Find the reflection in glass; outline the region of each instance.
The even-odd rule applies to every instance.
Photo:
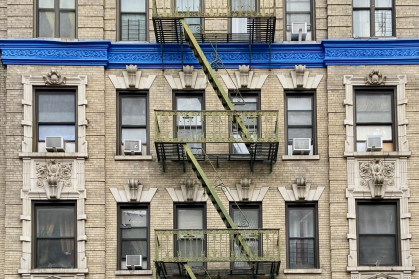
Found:
[[[390,10],[376,10],[375,13],[375,36],[392,36],[392,11]]]
[[[63,38],[75,38],[75,20],[76,20],[75,16],[75,12],[60,12],[60,37]]]
[[[370,37],[370,11],[368,10],[362,10],[356,11],[357,10],[353,11],[353,34],[354,38],[361,37]]]
[[[44,138],[48,136],[55,137],[62,137],[66,141],[75,141],[75,125],[39,125],[38,130],[38,140],[43,141],[46,139]]]
[[[55,36],[55,13],[52,11],[39,11],[39,32],[38,36],[41,37],[48,37],[50,38]]]
[[[146,14],[122,14],[121,17],[121,40],[126,41],[145,41],[146,39]]]
[[[145,0],[121,0],[121,12],[146,12],[146,4]]]

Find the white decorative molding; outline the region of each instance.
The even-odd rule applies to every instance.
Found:
[[[255,77],[253,71],[250,71],[250,67],[246,65],[240,65],[237,71],[235,71],[233,76],[227,75],[220,75],[229,90],[240,89],[261,89],[268,76],[269,75],[260,75],[259,77]]]
[[[209,196],[204,193],[204,190],[199,182],[199,181],[192,179],[187,179],[181,182],[183,183],[180,185],[180,189],[178,188],[166,188],[166,189],[173,201],[174,202],[206,202]]]
[[[279,193],[280,191],[282,198],[283,196],[284,201],[292,202],[297,201],[318,201],[320,198],[325,188],[326,187],[322,187],[318,186],[315,190],[312,186],[311,188],[311,183],[306,183],[306,186],[302,189],[301,190],[302,194],[299,193],[298,185],[297,183],[293,183],[292,185],[292,189],[286,189],[286,187],[278,187]]]
[[[269,189],[269,187],[261,187],[260,189],[256,189],[255,185],[250,185],[250,179],[249,181],[248,179],[246,183],[243,178],[240,184],[236,184],[236,189],[230,189],[229,187],[225,187],[223,191],[229,201],[229,202],[240,201],[258,202],[263,201],[263,200]],[[244,195],[243,186],[247,184],[247,182],[249,182],[249,186],[247,190],[244,190],[248,192],[247,193],[247,200],[242,198],[246,195]]]
[[[382,77],[382,74],[378,75],[379,72],[374,71],[367,77],[355,77],[351,75],[344,75],[343,83],[345,86],[345,99],[343,104],[346,108],[346,116],[344,123],[346,131],[345,154],[350,154],[355,152],[354,123],[354,86],[378,85],[381,86],[396,86],[397,90],[397,109],[394,114],[397,118],[396,122],[398,126],[397,131],[398,140],[397,141],[398,145],[397,152],[409,152],[409,147],[406,132],[408,121],[406,118],[406,106],[408,102],[406,98],[405,87],[407,80],[406,75],[397,75],[397,77]]]
[[[109,75],[110,80],[116,89],[138,89],[149,90],[152,85],[157,75],[150,75],[147,77],[142,76],[142,72],[137,69],[137,66],[131,65],[126,65],[126,70],[123,70],[121,76]]]
[[[110,188],[110,190],[116,202],[151,202],[152,199],[157,191],[157,188],[151,188],[148,190],[143,190],[143,185],[142,185],[138,183],[137,187],[136,194],[132,195],[130,189],[129,183],[125,185],[123,190],[119,190],[118,188]]]
[[[56,277],[64,279],[71,278],[75,279],[84,278],[84,274],[88,273],[87,264],[87,260],[85,252],[85,243],[87,239],[85,232],[85,224],[87,217],[85,211],[85,201],[86,197],[85,180],[85,158],[69,159],[39,159],[23,158],[23,188],[21,189],[22,209],[22,214],[20,218],[22,222],[22,235],[20,239],[22,243],[22,254],[20,268],[17,273],[22,274],[22,278],[33,279],[43,279]],[[77,268],[73,269],[58,269],[60,270],[48,269],[44,270],[38,269],[31,269],[32,259],[32,201],[54,199],[65,200],[75,200],[77,209]],[[51,194],[51,189],[49,189],[48,180],[53,176],[60,185],[54,198]]]
[[[295,65],[295,69],[290,71],[290,77],[286,77],[285,75],[277,75],[278,78],[281,84],[284,89],[295,89],[299,88],[304,89],[317,89],[324,75],[317,75],[313,77],[309,77],[309,71],[307,70],[305,65]]]
[[[179,90],[187,88],[198,89],[205,89],[207,85],[207,79],[206,77],[202,77],[198,78],[198,72],[193,68],[195,67],[191,66],[188,65],[183,67],[183,71],[179,72],[179,77],[173,77],[173,75],[165,75],[165,77],[170,86],[172,90]]]
[[[82,153],[87,153],[86,130],[87,123],[86,116],[86,108],[87,104],[86,95],[87,75],[81,75],[73,77],[59,77],[49,72],[52,76],[49,78],[51,85],[63,84],[62,80],[65,80],[65,85],[59,85],[62,86],[77,86],[77,98],[78,102],[77,117],[78,124],[77,125],[77,152]],[[33,118],[34,112],[33,107],[34,103],[33,96],[33,86],[45,86],[47,78],[45,81],[43,76],[34,76],[31,75],[27,76],[22,76],[23,92],[23,97],[22,102],[24,113],[22,123],[23,128],[24,126],[24,138],[22,144],[22,152],[27,153],[33,152],[33,126],[34,128]],[[54,82],[58,79],[57,83]]]
[[[412,264],[412,257],[410,251],[410,245],[409,220],[411,215],[408,210],[408,199],[410,196],[410,191],[407,184],[407,157],[395,158],[363,158],[347,157],[347,183],[346,196],[348,200],[348,210],[347,217],[349,225],[349,232],[347,236],[349,243],[348,265],[347,270],[352,272],[351,278],[358,278],[367,279],[366,274],[371,274],[371,270],[366,268],[374,268],[376,275],[380,271],[385,272],[389,267],[393,271],[400,269],[400,272],[394,273],[385,273],[396,278],[408,278],[402,271],[410,271],[416,269]],[[382,266],[372,267],[358,266],[357,236],[356,217],[356,200],[379,198],[386,199],[399,199],[401,247],[401,266],[395,267],[390,267]],[[375,188],[376,181],[382,182],[382,187],[378,194]],[[355,271],[360,273],[354,273]]]

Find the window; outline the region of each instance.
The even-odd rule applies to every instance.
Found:
[[[247,12],[256,11],[257,7],[256,5],[257,5],[255,0],[230,0],[231,7],[231,11],[232,13],[237,12]],[[246,34],[248,33],[247,28],[248,20],[247,18],[243,18],[233,17],[231,20],[231,33],[234,34],[238,34],[242,33]]]
[[[288,155],[293,155],[292,147],[293,140],[297,138],[311,138],[310,150],[311,148],[310,155],[316,154],[315,141],[315,130],[316,132],[315,125],[315,97],[314,93],[286,93],[286,112],[287,110],[286,119],[287,147]]]
[[[360,37],[373,37],[394,36],[393,30],[395,30],[394,13],[393,0],[353,0],[353,35],[355,38]]]
[[[149,252],[149,205],[118,205],[118,269],[127,269],[126,262],[126,255],[141,255],[143,263],[142,265],[142,269],[149,269],[149,262],[148,258]]]
[[[63,137],[65,144],[65,152],[76,152],[76,140],[77,136],[76,131],[76,89],[65,89],[61,88],[57,89],[46,89],[40,88],[35,90],[36,99],[36,139],[38,152],[45,152],[45,136],[58,137]]]
[[[201,0],[176,0],[175,2],[176,6],[175,9],[179,12],[186,12],[197,13],[201,11]],[[191,29],[192,33],[200,33],[201,31],[201,18],[185,18],[185,22],[188,24],[190,29]]]
[[[261,213],[262,211],[260,203],[239,203],[238,206],[234,203],[230,205],[230,214],[234,222],[238,227],[240,229],[258,229],[262,228],[262,217]],[[260,237],[256,238],[246,234],[244,238],[251,251],[254,255],[261,255],[261,246]],[[248,262],[234,262],[232,267],[245,269],[249,268]],[[240,256],[241,251],[240,250],[236,243],[233,242],[233,250],[236,256]]]
[[[206,213],[205,204],[199,204],[196,203],[192,204],[175,204],[175,219],[174,223],[175,225],[175,229],[187,229],[202,230],[206,228]],[[196,230],[193,234],[193,237],[186,237],[183,235],[177,236],[175,244],[175,251],[178,251],[182,257],[201,257],[202,253],[206,254],[206,243],[204,235],[196,233]],[[192,266],[202,266],[203,262],[189,262],[188,264]]]
[[[141,93],[119,92],[118,104],[117,104],[119,111],[119,122],[118,133],[119,137],[117,150],[120,154],[124,154],[124,140],[141,140],[142,148],[142,155],[149,154],[148,144],[148,129],[147,125],[148,121],[148,104],[147,94]]]
[[[293,269],[314,268],[318,268],[318,244],[317,221],[317,204],[308,203],[304,204],[298,203],[300,204],[287,204],[286,207],[287,229],[287,258],[288,268]]]
[[[75,212],[76,208],[75,203],[47,203],[37,202],[32,205],[34,205],[35,220],[34,221],[35,229],[34,227],[35,234],[34,249],[35,253],[34,268],[76,268],[77,247],[76,242],[76,223]]]
[[[120,40],[125,41],[146,41],[148,36],[147,35],[148,31],[147,24],[147,1],[143,0],[120,0]]]
[[[201,139],[204,132],[203,129],[201,115],[188,115],[184,115],[180,112],[178,116],[176,126],[175,137],[182,139],[186,139],[190,138],[195,139]],[[174,108],[175,110],[184,111],[200,111],[204,109],[204,101],[203,94],[196,93],[175,93]],[[188,143],[188,146],[190,146],[194,154],[202,154],[203,143]]]
[[[399,265],[399,253],[398,216],[398,205],[397,201],[387,202],[375,202],[357,201],[357,219],[358,245],[359,265],[377,266],[377,262],[380,266]]]
[[[259,93],[245,93],[241,92],[243,99],[237,96],[231,96],[232,101],[235,105],[235,109],[238,111],[255,111],[260,110],[260,98]],[[244,125],[246,126],[250,135],[257,139],[259,132],[259,119],[257,118],[245,117],[243,120]],[[232,143],[232,154],[249,154],[249,151],[244,143]],[[237,129],[233,128],[233,137],[238,138],[241,136],[238,133]]]
[[[382,151],[394,151],[396,147],[395,140],[394,109],[394,89],[372,88],[367,89],[355,89],[355,118],[356,150],[364,153],[367,149],[366,140],[368,135],[381,135],[383,138],[383,147]]]
[[[298,41],[299,31],[302,25],[306,24],[307,32],[304,39],[304,33],[302,40],[309,41],[315,40],[314,35],[315,28],[313,10],[314,12],[314,0],[286,0],[285,9],[285,19],[286,17],[285,26],[285,41]],[[297,33],[292,33],[293,29],[293,24],[295,24],[294,31],[298,28]]]
[[[76,0],[38,0],[37,15],[38,13],[38,24],[37,35],[38,37],[67,38],[76,38]]]

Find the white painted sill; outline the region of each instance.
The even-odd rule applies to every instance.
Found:
[[[347,270],[348,271],[380,271],[384,272],[391,271],[415,271],[415,266],[363,266],[349,267],[348,265]]]
[[[320,274],[322,273],[322,269],[284,269],[284,274]]]
[[[360,158],[367,157],[371,158],[372,157],[387,157],[394,158],[405,157],[409,157],[411,156],[411,152],[409,151],[380,151],[376,152],[345,152],[344,155],[346,157],[355,157]]]
[[[68,274],[86,274],[88,273],[88,269],[66,268],[41,268],[39,269],[19,269],[18,272],[20,274]]]
[[[129,275],[136,276],[143,276],[152,275],[152,270],[118,270],[116,271],[115,272],[115,276],[125,276]]]
[[[285,161],[303,160],[318,160],[320,159],[319,155],[282,155],[282,160]]]
[[[88,154],[87,153],[69,152],[23,152],[19,153],[19,158],[68,158],[88,158]]]
[[[114,158],[115,161],[152,161],[153,159],[152,155],[130,155],[126,156],[122,155],[115,155]]]

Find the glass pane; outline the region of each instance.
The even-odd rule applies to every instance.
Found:
[[[54,8],[54,0],[39,0],[39,8]]]
[[[60,8],[71,9],[75,9],[75,0],[60,0]]]
[[[142,268],[143,270],[147,269],[148,263],[147,259],[143,259],[145,258],[143,256],[142,263],[143,261]],[[126,261],[124,258],[122,261],[121,259],[121,269],[126,270],[127,270]]]
[[[397,265],[396,239],[396,236],[359,236],[359,265],[371,265],[375,266],[377,261],[379,260],[381,265]]]
[[[314,225],[314,209],[293,209],[289,208],[289,237],[314,237],[315,230]]]
[[[201,19],[199,18],[185,18],[185,22],[188,24],[190,29],[191,29],[192,33],[201,33]]]
[[[241,10],[242,11],[255,11],[255,0],[231,0],[231,10],[237,12]]]
[[[143,257],[147,257],[148,253],[147,245],[147,241],[124,241],[126,240],[122,241],[122,251],[121,256],[125,258],[127,254],[128,255],[142,255]]]
[[[232,18],[231,21],[232,22],[231,29],[233,34],[236,33],[247,33],[247,18]]]
[[[358,224],[359,228],[359,233],[372,234],[381,234],[396,233],[397,224],[396,226],[397,219],[396,212],[396,205],[384,205],[376,204],[374,205],[358,205],[359,222]]]
[[[124,239],[131,238],[147,238],[147,230],[146,228],[140,229],[132,228],[130,229],[121,229],[122,234],[122,238],[126,238]]]
[[[142,210],[129,209],[125,210],[121,210],[121,220],[122,224],[130,224],[132,228],[133,227],[147,227],[147,210]]]
[[[310,12],[310,0],[287,0],[286,6],[287,12],[294,12],[303,11]]]
[[[146,131],[145,127],[144,129],[128,128],[123,128],[125,129],[122,129],[121,139],[122,143],[127,139],[135,140],[136,139],[140,139],[142,144],[146,144],[147,142],[147,138]]]
[[[146,15],[144,14],[122,14],[121,25],[121,40],[126,41],[145,41],[146,39]]]
[[[257,239],[255,238],[251,239],[246,239],[246,242],[250,249],[253,255],[259,255],[259,243]],[[247,262],[234,262],[233,264],[234,268],[248,269],[250,268]],[[233,242],[233,249],[235,257],[239,257],[243,256],[243,254],[237,244],[238,243]]]
[[[241,213],[239,209],[233,209],[233,221],[240,227],[246,229],[258,229],[259,227],[259,210],[255,208],[256,209],[251,209],[241,208]]]
[[[38,29],[39,37],[55,37],[55,16],[54,12],[40,11],[39,14],[39,25]]]
[[[288,114],[288,125],[312,125],[312,112],[310,111],[307,112],[303,111],[289,111]]]
[[[177,228],[180,229],[203,229],[203,210],[201,209],[178,209],[177,212],[178,216],[178,221]]]
[[[199,6],[200,0],[176,0],[176,7],[179,12],[186,11],[199,11]]]
[[[310,128],[288,128],[288,140],[292,140],[294,138],[312,138],[312,129]]]
[[[38,140],[45,140],[45,136],[62,137],[66,141],[75,141],[75,126],[73,125],[39,125],[38,138]]]
[[[366,95],[360,94],[356,94],[356,119],[357,123],[392,123],[392,94],[376,94],[372,95],[370,94]]]
[[[121,120],[122,125],[146,125],[146,97],[121,97],[121,106],[122,122]]]
[[[192,127],[189,129],[179,129],[177,132],[177,136],[179,139],[183,139],[187,141],[189,139],[190,141],[194,141],[195,140],[200,141],[203,135],[202,133],[202,129],[200,128]]]
[[[180,252],[181,257],[201,257],[203,252],[204,252],[204,241],[200,239],[181,239],[177,241],[178,252]]]
[[[289,242],[289,262],[290,268],[314,268],[314,260],[315,254],[314,239],[290,239]]]
[[[36,254],[37,252],[36,259],[37,268],[75,268],[75,252],[74,239],[61,239],[63,240],[55,239],[38,239],[37,241]]]
[[[288,97],[287,100],[287,109],[290,110],[312,110],[312,98],[302,97]]]
[[[375,36],[392,36],[392,11],[390,10],[376,10],[375,13]]]
[[[179,129],[188,129],[188,131],[191,127],[198,126],[202,125],[201,119],[201,113],[199,112],[192,112],[194,113],[187,112],[189,113],[183,112],[178,112],[177,118],[178,120]]]
[[[361,11],[353,11],[353,34],[354,38],[361,37],[370,37],[370,12],[369,10],[365,11],[363,10]]]
[[[146,4],[145,0],[121,0],[121,12],[146,12]]]
[[[62,93],[58,94],[38,94],[38,122],[75,122],[75,94]]]
[[[353,0],[353,6],[356,7],[370,7],[370,0]]]
[[[375,0],[375,7],[392,7],[393,3],[392,4],[392,0]]]
[[[292,23],[307,23],[307,30],[310,31],[311,31],[311,15],[309,14],[287,14],[287,30],[290,31],[291,31],[292,27]]]
[[[60,12],[60,37],[63,38],[75,38],[75,12]]]
[[[383,140],[392,140],[392,126],[388,125],[389,126],[358,126],[356,127],[357,137],[357,141],[366,141],[367,134],[368,135],[379,135],[383,136]]]
[[[233,143],[233,154],[249,154],[249,152],[245,144],[243,143]],[[257,127],[253,128],[248,128],[248,130],[253,139],[256,141],[258,137],[258,134]],[[240,136],[235,128],[234,130],[233,128],[233,137],[236,138],[240,138]]]
[[[179,110],[198,111],[202,110],[202,98],[198,97],[176,97],[176,109]]]
[[[74,207],[51,207],[47,208],[43,207],[44,208],[36,208],[37,216],[37,237],[70,237],[74,236],[74,228],[75,224],[74,213]]]

